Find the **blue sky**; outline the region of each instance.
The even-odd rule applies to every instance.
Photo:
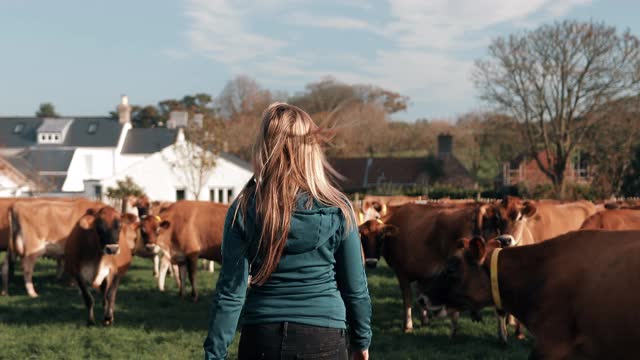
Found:
[[[628,28],[640,36],[640,0],[378,0],[328,0],[322,1],[300,0],[150,0],[70,1],[0,0],[0,115],[32,115],[41,102],[53,102],[61,115],[102,115],[113,109],[122,94],[127,94],[133,104],[146,104],[197,92],[206,92],[217,95],[228,80],[239,74],[249,75],[268,88],[292,93],[303,90],[305,84],[328,75],[349,83],[370,83],[400,92],[411,97],[410,109],[394,118],[411,121],[421,117],[452,119],[464,112],[486,108],[478,99],[469,78],[474,59],[483,56],[490,38],[558,19],[569,18],[604,21],[621,29]]]

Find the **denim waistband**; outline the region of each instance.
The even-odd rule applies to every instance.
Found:
[[[338,335],[342,337],[346,334],[346,329],[323,327],[286,321],[284,322],[257,324],[248,324],[243,326],[242,332],[259,332],[265,334],[277,334],[282,336],[303,335],[317,334],[332,335]]]

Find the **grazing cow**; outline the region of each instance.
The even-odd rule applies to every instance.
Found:
[[[457,249],[458,239],[471,236],[473,229],[473,221],[469,220],[476,211],[477,204],[467,204],[443,207],[432,205],[407,204],[396,208],[384,222],[380,219],[368,221],[359,226],[367,267],[376,267],[380,255],[384,256],[387,262],[397,276],[403,299],[405,318],[403,328],[406,333],[413,330],[412,309],[411,283],[415,281],[428,282],[441,268],[450,254]],[[454,335],[456,330],[456,313],[452,317]],[[422,313],[423,324],[428,321],[426,311]]]
[[[94,310],[94,300],[87,286],[88,284],[95,288],[101,289],[104,299],[104,317],[103,324],[107,326],[112,325],[114,320],[114,310],[116,295],[121,278],[125,275],[131,262],[134,250],[136,246],[138,224],[136,216],[131,214],[120,215],[115,209],[109,206],[105,206],[96,211],[90,208],[85,215],[80,218],[68,238],[65,245],[65,271],[75,279],[81,291],[86,306],[88,310],[88,325],[95,325]]]
[[[182,200],[173,204],[161,214],[161,220],[155,217],[149,216],[142,220],[141,228],[142,238],[146,245],[155,251],[162,251],[163,255],[169,259],[171,263],[180,265],[179,275],[181,279],[179,287],[182,296],[185,283],[184,277],[185,269],[188,274],[192,287],[192,297],[196,302],[198,297],[196,283],[197,261],[201,258],[221,262],[221,246],[224,221],[229,205],[207,202]],[[160,275],[164,274],[161,268]]]
[[[466,247],[458,251],[448,259],[447,264],[427,291],[429,297],[435,304],[444,304],[463,310],[477,311],[484,307],[495,305],[514,315],[523,322],[536,339],[529,359],[637,359],[640,334],[640,316],[636,308],[640,301],[640,291],[635,290],[640,266],[640,231],[608,231],[586,230],[572,232],[535,245],[509,248],[499,251],[479,237],[472,239]]]
[[[502,201],[480,207],[476,217],[478,230],[475,235],[480,235],[488,239],[499,237],[508,246],[528,245],[538,243],[570,231],[578,230],[586,219],[597,212],[596,206],[589,201],[563,202],[554,200],[524,201],[517,197],[507,196]],[[503,319],[499,319],[499,328],[500,338],[506,342],[507,334],[506,325]],[[523,339],[524,335],[519,322],[511,318],[511,322],[515,327],[516,338]]]
[[[64,256],[65,243],[76,223],[90,208],[96,210],[103,206],[102,204],[84,199],[64,200],[42,199],[36,199],[29,201],[18,201],[11,207],[11,222],[12,232],[9,244],[11,256],[20,256],[26,291],[30,297],[38,297],[32,281],[34,267],[38,258],[42,256],[49,256],[61,261]],[[62,267],[60,265],[58,276],[61,276]]]
[[[580,229],[592,229],[615,230],[640,230],[640,211],[631,209],[618,209],[616,210],[606,210],[595,214],[586,219]]]

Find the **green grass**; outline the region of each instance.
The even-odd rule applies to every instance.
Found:
[[[20,270],[10,287],[11,297],[0,297],[0,359],[180,359],[202,359],[202,344],[206,331],[208,312],[217,274],[199,272],[200,301],[194,304],[189,298],[179,299],[173,279],[167,279],[168,288],[165,293],[160,293],[151,274],[151,261],[136,258],[120,287],[116,304],[115,325],[109,329],[102,326],[86,327],[86,311],[77,287],[58,283],[54,280],[55,263],[45,260],[38,262],[34,279],[40,298],[30,299],[25,295]],[[461,318],[458,337],[449,339],[449,320],[435,318],[428,327],[421,327],[418,319],[414,317],[414,333],[402,334],[402,303],[396,279],[390,269],[383,264],[368,274],[373,306],[373,343],[370,351],[373,359],[525,359],[531,346],[530,341],[521,342],[512,338],[508,346],[501,346],[497,340],[495,319],[491,311],[484,311],[484,323],[475,323],[465,316]],[[102,303],[100,295],[94,293],[96,300],[96,320],[102,320]],[[239,338],[237,336],[230,350],[234,359]]]

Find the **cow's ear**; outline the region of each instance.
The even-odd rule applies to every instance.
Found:
[[[535,202],[531,201],[525,201],[523,205],[523,207],[521,211],[523,216],[526,217],[531,217],[536,213],[537,209]]]
[[[85,213],[85,215],[95,216],[97,212],[96,211],[95,209],[89,208]]]
[[[398,234],[399,229],[395,225],[387,224],[383,226],[382,231],[382,238],[385,239],[390,239],[395,238]]]
[[[469,253],[471,260],[481,264],[483,262],[486,252],[485,243],[484,238],[476,236],[469,241]]]
[[[95,220],[95,216],[91,214],[85,214],[79,219],[78,224],[80,227],[86,230],[91,230],[94,226]]]
[[[136,216],[132,214],[126,213],[121,216],[121,221],[125,224],[133,224],[137,222],[137,218]]]
[[[166,220],[164,220],[159,224],[160,228],[167,229],[170,227],[171,223],[168,221]]]

